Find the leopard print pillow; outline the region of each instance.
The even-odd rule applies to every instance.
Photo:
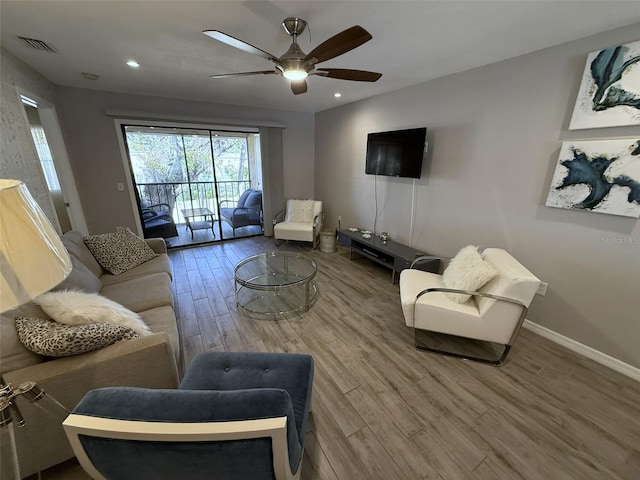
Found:
[[[84,242],[93,255],[103,268],[114,275],[118,275],[127,271],[157,256],[157,255],[145,241],[134,233],[127,227],[117,227],[115,233],[109,233],[83,237]]]
[[[53,357],[61,357],[81,354],[102,348],[120,341],[140,337],[141,335],[128,327],[111,323],[96,323],[73,326],[66,325],[50,320],[18,316],[15,320],[17,333],[20,340],[26,348],[38,354]]]

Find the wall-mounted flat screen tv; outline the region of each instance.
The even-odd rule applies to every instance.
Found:
[[[426,127],[395,131],[368,133],[365,173],[369,174],[400,177],[420,178],[426,138]]]

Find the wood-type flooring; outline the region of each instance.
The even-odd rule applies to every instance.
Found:
[[[391,273],[364,259],[350,261],[346,249],[339,247],[336,253],[312,251],[309,244],[286,243],[276,248],[270,238],[254,237],[224,243],[169,251],[174,273],[174,288],[185,366],[201,351],[262,351],[310,353],[315,359],[313,407],[306,439],[302,475],[303,480],[524,479],[640,479],[640,384],[578,355],[523,328],[505,366],[499,368],[416,351],[411,332],[403,323],[398,284],[391,284]],[[308,313],[282,320],[252,320],[240,314],[235,306],[233,266],[247,256],[277,249],[306,253],[317,262],[318,301]],[[87,478],[69,461],[70,465],[46,472],[43,478]]]

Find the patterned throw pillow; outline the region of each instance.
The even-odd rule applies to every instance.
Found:
[[[38,319],[40,318],[19,317],[15,318],[18,337],[27,349],[44,356],[61,357],[80,354],[96,350],[123,340],[141,337],[138,333],[126,326],[107,323],[98,323],[74,326],[69,326],[50,320]]]
[[[483,286],[498,274],[498,273],[491,264],[483,259],[475,246],[469,245],[460,250],[451,261],[443,273],[442,281],[444,287],[448,288],[465,290],[470,291],[476,291]],[[471,295],[447,293],[447,296],[457,303],[463,303],[470,299]]]
[[[96,259],[104,269],[115,275],[123,273],[157,256],[157,255],[145,241],[134,233],[127,227],[117,227],[115,233],[102,234],[84,237],[84,242]]]

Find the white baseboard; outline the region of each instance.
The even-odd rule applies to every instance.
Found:
[[[569,338],[547,328],[539,325],[528,320],[525,320],[523,326],[528,329],[583,356],[633,379],[640,382],[640,369],[619,360]]]

